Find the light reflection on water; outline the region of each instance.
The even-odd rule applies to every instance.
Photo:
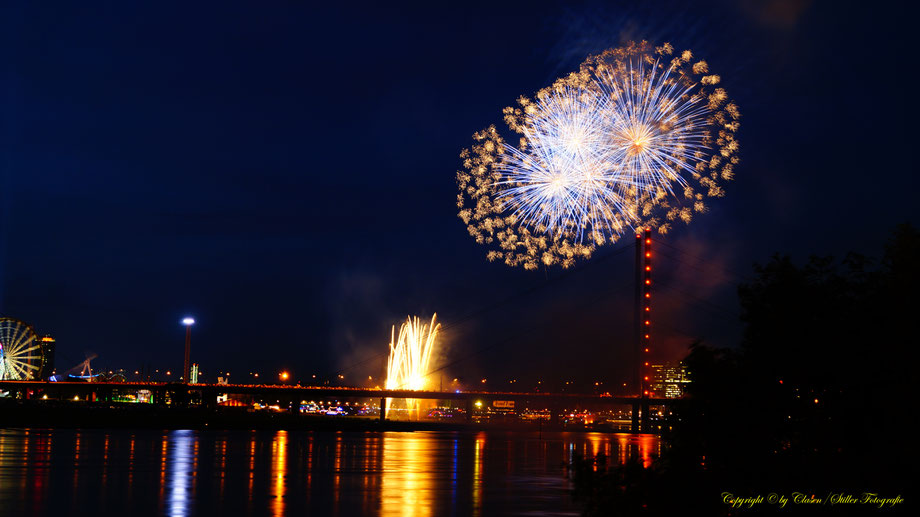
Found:
[[[287,466],[287,431],[281,430],[275,435],[272,447],[272,459],[271,476],[273,481],[271,495],[272,499],[272,503],[271,507],[273,516],[280,516],[284,515],[284,499],[287,490],[286,486]]]
[[[195,438],[192,431],[180,430],[171,434],[171,453],[167,465],[169,489],[167,515],[171,517],[186,517],[191,514],[193,506],[193,449]]]
[[[660,452],[661,443],[655,436],[566,433],[453,432],[407,432],[175,431],[38,430],[0,429],[0,515],[94,515],[112,513],[182,517],[210,515],[378,515],[383,516],[498,515],[579,515],[580,509],[572,502],[564,465],[576,454],[592,456],[602,453],[613,463],[635,458],[647,466]]]

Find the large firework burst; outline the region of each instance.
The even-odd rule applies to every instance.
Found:
[[[570,266],[580,257],[588,257],[598,245],[613,241],[629,228],[648,227],[665,234],[677,218],[689,223],[693,212],[705,212],[704,196],[717,197],[725,194],[718,182],[731,179],[737,159],[738,110],[718,85],[721,77],[709,73],[707,62],[695,59],[689,50],[676,55],[669,43],[656,48],[642,41],[589,57],[574,73],[537,92],[534,99],[520,98],[517,107],[504,109],[506,126],[520,135],[517,147],[505,142],[493,125],[474,135],[475,145],[461,153],[464,169],[457,174],[459,215],[476,241],[491,246],[488,258],[532,269],[540,264]]]
[[[552,234],[570,233],[581,243],[586,232],[619,234],[623,226],[617,215],[623,212],[622,197],[610,186],[620,181],[620,176],[608,150],[610,137],[598,114],[604,112],[606,98],[597,92],[583,88],[568,86],[538,101],[537,109],[527,125],[522,128],[524,136],[520,150],[508,144],[496,167],[503,177],[497,184],[501,189],[497,194],[523,225]]]

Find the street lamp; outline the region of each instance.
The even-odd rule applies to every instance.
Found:
[[[187,385],[190,380],[190,334],[191,328],[195,321],[192,317],[186,317],[182,320],[182,324],[186,326],[185,349],[183,374],[185,382]]]

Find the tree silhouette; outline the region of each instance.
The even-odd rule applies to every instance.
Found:
[[[590,489],[581,488],[581,494],[589,494],[588,514],[603,515],[610,510],[622,515],[667,513],[697,505],[712,515],[730,513],[719,497],[720,493],[750,494],[797,491],[825,496],[831,491],[872,492],[903,496],[909,485],[904,473],[911,471],[917,454],[910,421],[911,371],[916,364],[908,352],[916,347],[917,266],[920,262],[920,234],[906,223],[896,228],[878,261],[851,252],[841,260],[814,256],[799,267],[787,256],[775,255],[766,265],[755,265],[756,278],[738,289],[745,329],[742,342],[736,349],[716,349],[694,342],[685,360],[691,377],[687,398],[679,401],[668,450],[649,472],[637,473],[634,467],[618,467],[590,476]]]

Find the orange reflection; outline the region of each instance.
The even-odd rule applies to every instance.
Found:
[[[362,488],[363,494],[362,509],[362,513],[366,515],[371,515],[375,513],[375,499],[377,482],[377,477],[369,473],[376,472],[378,466],[376,461],[379,447],[379,439],[374,435],[366,435],[364,441],[364,452],[363,465]]]
[[[0,460],[2,459],[7,457],[5,453],[6,445],[6,437],[4,432],[0,429]],[[6,480],[8,476],[0,476],[0,493],[3,493],[7,491]],[[4,462],[0,461],[0,467]]]
[[[307,470],[306,489],[307,499],[309,502],[311,491],[312,478],[313,458],[313,452],[314,438],[312,432],[309,436],[308,441],[307,456],[308,454],[307,463]]]
[[[591,446],[591,451],[590,456],[596,459],[602,454],[609,459],[610,453],[610,448],[609,438],[605,435],[598,433],[589,433],[586,435]],[[595,460],[594,470],[597,470],[598,465]]]
[[[73,488],[75,496],[78,492],[79,473],[79,469],[81,442],[81,437],[80,432],[76,432],[75,438],[74,451],[74,469]]]
[[[655,450],[660,440],[656,436],[650,435],[641,435],[639,438],[639,454],[643,467],[647,468],[651,466],[653,452],[658,452]]]
[[[286,430],[279,430],[272,445],[273,454],[271,475],[272,481],[272,493],[273,501],[271,507],[273,516],[283,516],[285,511],[285,501],[284,497],[286,491],[285,480],[287,473],[287,450],[288,436]]]
[[[168,436],[164,434],[161,438],[161,444],[162,444],[160,456],[161,461],[160,466],[159,500],[162,504],[164,494],[167,466]]]
[[[622,465],[628,461],[629,457],[629,449],[631,448],[631,444],[629,439],[630,435],[621,434],[617,435],[618,449],[618,463]]]
[[[403,433],[385,432],[383,436],[382,454],[380,515],[384,517],[393,516],[429,516],[433,514],[434,494],[430,474],[435,468],[428,450],[431,445],[432,437],[424,433]]]
[[[219,496],[222,501],[223,500],[225,491],[226,480],[227,452],[227,438],[223,437],[220,441],[215,444],[215,448],[219,448],[220,464]]]
[[[104,491],[107,482],[108,474],[109,447],[110,445],[110,436],[106,433],[104,440],[103,462],[102,479],[102,486]]]
[[[334,508],[337,514],[340,499],[340,490],[342,450],[342,435],[340,430],[336,434],[336,439],[334,457],[333,486]]]
[[[661,445],[660,438],[654,435],[646,434],[637,435],[627,434],[617,435],[618,447],[618,459],[620,464],[624,464],[630,460],[636,460],[640,462],[644,468],[650,467],[655,457],[660,455]]]
[[[20,493],[26,493],[27,487],[27,473],[28,465],[27,458],[29,457],[30,447],[30,434],[28,430],[24,434],[23,448],[26,453],[22,459],[21,467],[22,471],[19,477],[20,481],[20,485],[19,489]]]
[[[481,515],[482,509],[483,469],[483,451],[485,446],[486,432],[481,432],[477,434],[474,451],[473,480],[472,490],[473,510],[474,517]]]
[[[256,435],[254,430],[251,434],[250,449],[249,474],[248,489],[248,498],[249,512],[252,513],[253,495],[254,476],[255,466],[256,444]]]

